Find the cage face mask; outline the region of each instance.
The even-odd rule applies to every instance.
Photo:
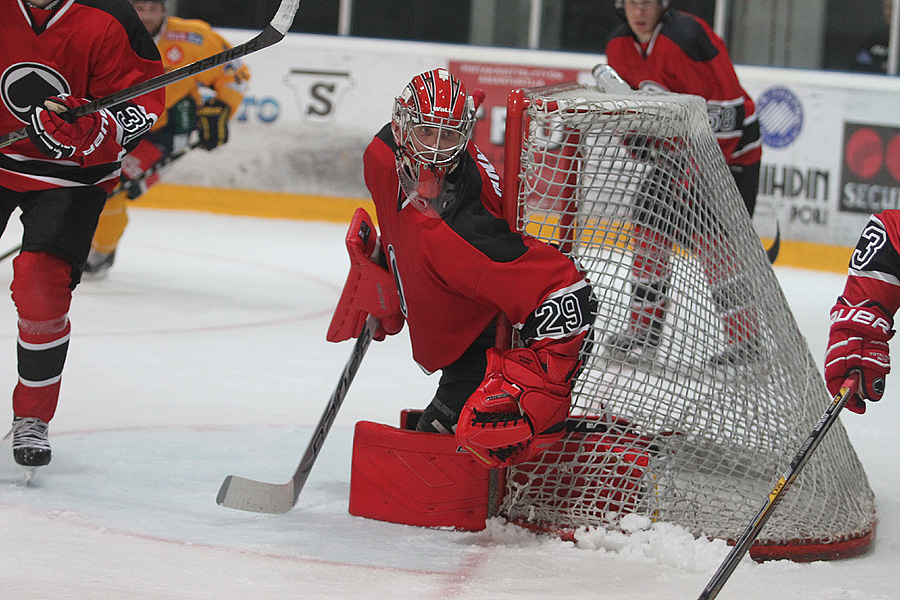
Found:
[[[392,129],[397,147],[397,167],[401,186],[408,202],[424,213],[431,216],[440,215],[448,209],[453,199],[453,184],[447,181],[447,175],[455,169],[466,150],[475,123],[475,107],[462,82],[444,69],[437,69],[414,77],[395,101],[392,122]]]

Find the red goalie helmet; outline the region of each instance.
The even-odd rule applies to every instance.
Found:
[[[410,202],[428,215],[435,210],[440,214],[452,200],[452,194],[447,194],[448,183],[446,177],[456,167],[464,153],[472,133],[475,121],[474,99],[467,94],[464,84],[445,69],[436,69],[414,77],[395,100],[392,121],[392,131],[398,148],[398,170],[402,186]]]

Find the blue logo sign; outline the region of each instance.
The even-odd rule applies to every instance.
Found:
[[[784,148],[794,142],[801,132],[803,123],[803,110],[799,100],[789,89],[782,87],[773,87],[765,90],[756,102],[763,143],[767,146],[774,148]]]

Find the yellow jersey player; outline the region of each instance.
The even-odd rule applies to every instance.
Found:
[[[104,277],[114,262],[117,245],[128,223],[127,202],[138,197],[159,180],[159,174],[153,171],[158,165],[190,149],[194,145],[188,140],[195,129],[198,133],[197,146],[211,151],[228,140],[228,122],[240,106],[250,74],[248,67],[239,61],[233,61],[171,84],[165,88],[165,109],[151,131],[122,162],[121,187],[108,199],[100,217],[84,272],[89,279]],[[130,0],[136,12],[156,43],[166,72],[201,60],[231,47],[229,43],[204,21],[168,16],[165,0]],[[205,88],[215,95],[204,102],[200,92]]]

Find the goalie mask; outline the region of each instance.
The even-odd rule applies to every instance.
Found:
[[[408,202],[427,215],[435,216],[445,213],[455,198],[454,187],[448,178],[463,157],[475,123],[475,105],[461,81],[444,69],[436,69],[414,77],[395,101],[391,126],[397,147],[397,165],[400,182]]]

